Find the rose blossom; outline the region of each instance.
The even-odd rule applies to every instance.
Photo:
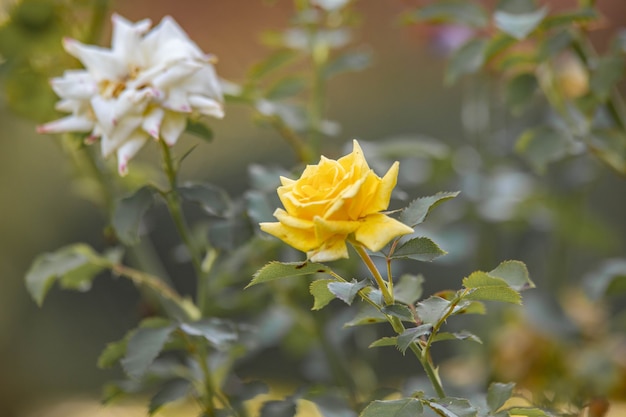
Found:
[[[56,108],[71,115],[38,127],[39,133],[89,132],[88,141],[100,140],[103,157],[116,153],[119,173],[125,175],[129,161],[149,139],[163,140],[170,146],[174,145],[185,128],[188,115],[206,115],[221,118],[223,114],[221,89],[212,64],[214,57],[203,53],[171,17],[167,16],[150,32],[151,21],[147,19],[133,23],[114,13],[112,20],[113,28],[111,49],[81,43],[73,39],[65,38],[63,44],[66,51],[81,61],[85,68],[80,70],[68,70],[60,77],[51,80],[52,88],[60,98]]]
[[[399,236],[412,233],[414,229],[380,212],[388,208],[391,193],[397,182],[399,163],[395,162],[382,179],[375,174],[369,167],[358,142],[354,139],[352,153],[335,161],[322,156],[319,164],[307,166],[299,180],[294,180],[281,177],[282,185],[276,190],[285,209],[278,208],[274,213],[279,222],[260,224],[262,230],[282,240],[294,248],[306,252],[309,259],[314,262],[324,262],[348,257],[346,239],[351,239],[372,251],[379,251],[390,241]]]

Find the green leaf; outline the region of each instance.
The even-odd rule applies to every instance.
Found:
[[[351,327],[361,325],[366,325],[379,323],[383,322],[387,322],[386,316],[378,310],[367,303],[357,314],[353,319],[348,322],[344,324],[344,327]]]
[[[494,21],[496,26],[504,32],[519,40],[526,38],[527,36],[537,28],[547,14],[548,8],[544,7],[529,13],[514,14],[503,11],[496,11],[494,14]]]
[[[558,132],[550,127],[544,126],[528,129],[519,138],[515,146],[515,150],[523,156],[532,165],[534,169],[540,173],[545,172],[546,166],[550,163],[561,159],[570,153],[570,142]]]
[[[536,76],[532,73],[522,73],[511,79],[506,86],[505,97],[506,104],[511,109],[514,114],[519,114],[529,105],[536,91],[537,91],[538,83]]]
[[[424,281],[424,277],[421,275],[417,275],[403,274],[399,279],[398,283],[394,285],[393,291],[395,300],[408,305],[412,305],[421,298],[423,291],[422,285]]]
[[[434,242],[430,238],[424,237],[418,237],[409,240],[396,249],[390,258],[395,259],[406,258],[415,260],[428,262],[438,257],[446,254],[447,252],[443,250]]]
[[[238,334],[234,325],[228,321],[216,318],[208,318],[190,323],[184,323],[180,325],[180,329],[184,332],[192,336],[199,336],[203,337],[214,347],[219,350],[226,350],[232,347],[232,344],[238,340]]]
[[[457,196],[460,192],[441,192],[431,196],[423,197],[413,200],[402,212],[400,216],[400,221],[409,226],[414,227],[423,222],[432,209],[442,202],[448,200]]]
[[[322,76],[324,79],[328,79],[345,72],[352,72],[364,70],[366,68],[371,64],[372,54],[370,51],[350,51],[337,56],[330,60],[322,70]]]
[[[290,76],[282,79],[277,82],[271,86],[265,94],[265,98],[272,100],[278,100],[294,96],[301,92],[305,88],[306,82],[302,77],[296,76]]]
[[[468,331],[463,331],[459,332],[452,332],[454,333],[447,332],[443,332],[439,333],[433,338],[433,342],[443,341],[450,340],[469,340],[477,343],[482,344],[482,340],[479,337]]]
[[[359,291],[367,286],[369,282],[366,280],[358,281],[354,280],[351,282],[341,282],[333,281],[327,285],[329,291],[347,304],[350,305]]]
[[[499,301],[517,304],[521,304],[521,297],[519,293],[508,285],[504,279],[491,276],[483,271],[475,271],[463,280],[463,285],[472,291],[463,298],[469,300],[494,301]]]
[[[267,264],[255,273],[252,280],[245,288],[258,284],[279,279],[288,278],[296,276],[307,275],[318,273],[328,273],[332,271],[329,268],[322,264],[309,262],[300,263],[296,262],[290,263],[282,263],[273,261]]]
[[[97,363],[98,368],[103,369],[109,368],[113,366],[123,358],[126,352],[128,340],[132,334],[132,332],[128,332],[124,338],[118,341],[112,342],[107,344],[105,348],[98,358]]]
[[[511,397],[515,383],[491,383],[488,389],[487,396],[487,404],[491,413],[495,413],[504,405],[507,400]]]
[[[397,341],[397,337],[393,336],[395,337],[383,337],[373,342],[368,346],[369,348],[378,347],[392,346],[396,346]]]
[[[281,49],[271,55],[264,60],[254,65],[249,72],[249,79],[257,80],[269,74],[293,60],[298,55],[295,51],[287,49]]]
[[[542,29],[549,29],[560,26],[569,26],[574,23],[579,23],[590,22],[599,18],[600,16],[594,7],[586,7],[580,9],[551,15],[546,17],[541,24]]]
[[[573,40],[572,35],[568,28],[548,37],[541,43],[539,49],[538,58],[541,62],[547,60],[550,58],[556,56],[565,49],[571,45]]]
[[[92,281],[98,273],[107,267],[102,263],[107,261],[86,244],[74,244],[60,249],[52,253],[45,253],[37,257],[27,272],[25,277],[27,289],[37,304],[41,306],[47,294],[55,281],[59,278],[62,288],[85,290],[89,289]]]
[[[391,400],[383,401],[377,400],[372,402],[361,412],[360,417],[418,417],[423,415],[423,407],[419,399],[412,398],[406,398],[398,400]]]
[[[489,275],[503,279],[510,287],[517,291],[522,291],[531,288],[535,288],[534,284],[531,280],[526,265],[522,262],[514,260],[509,260],[501,263],[493,270],[489,272]]]
[[[552,417],[552,414],[544,411],[538,408],[515,407],[507,409],[510,415],[518,416],[535,417]]]
[[[421,337],[430,334],[432,327],[430,324],[422,324],[422,325],[412,328],[406,330],[401,334],[397,338],[397,346],[400,351],[404,354],[409,347],[413,343]]]
[[[432,296],[416,305],[416,310],[419,317],[423,323],[433,325],[437,324],[444,316],[451,306],[449,301],[437,296]]]
[[[139,227],[144,214],[153,205],[155,191],[153,187],[149,186],[144,186],[131,195],[117,201],[112,217],[112,225],[118,237],[124,244],[129,245],[136,244],[139,240]]]
[[[475,417],[477,414],[477,410],[472,406],[468,400],[450,397],[430,400],[426,404],[438,414],[444,417]]]
[[[178,187],[177,189],[182,198],[199,205],[204,211],[211,215],[218,216],[226,216],[230,210],[232,206],[230,199],[225,191],[218,187],[207,183],[186,183],[183,185]]]
[[[259,417],[295,417],[297,410],[296,403],[291,400],[280,401],[272,400],[273,401],[268,401],[263,404],[260,411]]]
[[[590,148],[592,153],[598,157],[602,161],[619,172],[626,174],[626,136],[623,130],[619,129],[592,129],[591,134],[584,138]]]
[[[319,310],[326,306],[329,302],[335,298],[335,296],[328,288],[329,283],[336,282],[332,279],[320,279],[312,282],[310,286],[310,292],[314,299],[314,304],[311,310]]]
[[[623,56],[619,55],[610,55],[599,58],[597,66],[591,75],[590,82],[590,88],[598,98],[603,101],[608,99],[613,89],[616,85],[624,76],[625,64]]]
[[[485,59],[487,62],[503,51],[517,43],[517,40],[510,36],[504,33],[500,33],[492,36],[492,38],[490,39],[485,52]]]
[[[431,23],[443,23],[462,24],[478,28],[485,27],[488,23],[488,18],[484,9],[476,4],[462,0],[443,0],[422,7],[407,16],[408,22],[421,21],[427,21]]]
[[[182,378],[178,378],[165,382],[152,398],[151,397],[148,413],[151,416],[155,414],[163,405],[183,398],[189,394],[191,390],[191,382]]]
[[[177,326],[171,324],[170,325],[151,327],[139,327],[130,337],[127,344],[126,355],[121,361],[122,366],[125,372],[132,378],[136,379],[140,378],[144,375],[148,368],[160,353],[169,337]]]
[[[450,85],[457,81],[462,75],[474,73],[478,71],[484,64],[486,57],[486,53],[489,41],[487,39],[475,38],[467,42],[454,52],[449,61],[444,80],[447,85]]]
[[[186,123],[185,132],[193,135],[208,142],[213,139],[213,133],[211,129],[204,123],[197,121],[192,120],[188,118]]]
[[[396,317],[404,321],[411,322],[415,323],[415,319],[411,311],[408,307],[402,304],[394,304],[392,305],[388,305],[382,308],[382,312],[385,314]]]
[[[611,259],[602,263],[599,268],[586,275],[583,282],[585,288],[591,299],[597,300],[605,296],[618,295],[626,293],[626,259]]]
[[[271,222],[276,220],[273,215],[274,209],[270,204],[267,196],[264,192],[255,190],[249,190],[244,195],[247,208],[246,212],[250,218],[254,223]]]

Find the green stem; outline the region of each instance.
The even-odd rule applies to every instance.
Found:
[[[289,144],[295,152],[299,160],[305,164],[315,162],[316,154],[293,129],[291,129],[279,116],[273,116],[268,118],[269,122]]]
[[[373,277],[376,281],[383,295],[384,300],[387,305],[394,304],[394,298],[383,278],[369,255],[366,251],[363,246],[355,242],[351,242],[352,245],[366,265]]]

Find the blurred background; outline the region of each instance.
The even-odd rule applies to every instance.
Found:
[[[445,57],[464,35],[431,27],[404,27],[398,22],[401,13],[421,2],[396,0],[359,0],[355,7],[360,17],[351,43],[373,52],[373,63],[367,70],[333,78],[328,89],[328,117],[342,126],[337,137],[323,142],[329,156],[339,156],[352,138],[374,143],[396,138],[418,138],[438,150],[400,162],[411,174],[401,180],[410,196],[426,195],[441,190],[462,190],[458,201],[448,203],[434,219],[431,233],[450,255],[424,267],[428,292],[457,286],[463,276],[476,268],[490,270],[501,260],[518,259],[526,262],[539,291],[528,293],[526,308],[545,324],[541,330],[524,327],[522,341],[541,339],[549,332],[567,332],[560,320],[564,313],[556,300],[566,298],[571,306],[579,294],[576,285],[604,259],[624,256],[626,229],[624,180],[585,154],[554,163],[544,174],[538,174],[512,150],[520,129],[543,117],[541,102],[517,119],[502,108],[498,83],[483,75],[444,87]],[[41,406],[53,415],[55,404],[69,398],[98,399],[102,384],[121,375],[120,370],[98,370],[95,361],[106,343],[118,339],[139,320],[138,295],[129,283],[100,277],[91,292],[81,293],[53,290],[40,309],[27,294],[23,277],[35,255],[81,240],[101,247],[106,219],[102,212],[84,197],[57,139],[35,134],[36,122],[23,116],[41,104],[27,101],[18,110],[0,100],[0,416],[40,416]],[[111,9],[132,21],[149,18],[156,24],[164,15],[172,15],[202,49],[218,56],[217,72],[222,78],[235,82],[243,80],[250,66],[269,53],[259,40],[262,32],[286,28],[293,13],[291,1],[233,0],[225,1],[165,0],[114,0]],[[199,146],[187,159],[181,174],[184,179],[209,180],[236,195],[248,187],[248,166],[258,163],[275,164],[289,170],[296,158],[275,133],[252,122],[249,108],[229,103],[224,120],[210,122],[216,136],[211,144]],[[626,4],[621,0],[598,0],[606,22],[591,35],[598,48],[606,47],[608,34],[626,23]],[[4,82],[5,100],[28,97],[28,93]],[[159,158],[152,148],[143,150],[139,159],[158,168]],[[507,367],[507,354],[535,355],[530,344],[527,351],[512,352],[492,346]],[[179,154],[196,142],[194,138],[184,138],[175,149]],[[553,8],[566,7],[574,2],[563,0],[546,2]],[[108,45],[110,26],[107,18],[101,44]],[[3,45],[20,41],[4,30]],[[170,226],[166,213],[152,219]],[[82,415],[97,415],[95,409],[82,408]],[[176,238],[163,235],[164,243]],[[555,307],[558,314],[543,310]],[[66,408],[57,415],[70,415]]]

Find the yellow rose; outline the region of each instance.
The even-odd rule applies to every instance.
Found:
[[[298,181],[281,177],[282,185],[276,190],[285,209],[277,209],[273,214],[280,222],[259,224],[262,230],[282,240],[291,246],[307,253],[308,259],[314,262],[324,262],[348,257],[346,242],[348,237],[372,251],[379,251],[394,238],[414,232],[412,228],[380,212],[388,208],[391,193],[397,182],[399,163],[395,162],[382,179],[375,174],[369,167],[358,142],[354,139],[352,153],[335,161],[322,156],[318,165],[308,165]]]

